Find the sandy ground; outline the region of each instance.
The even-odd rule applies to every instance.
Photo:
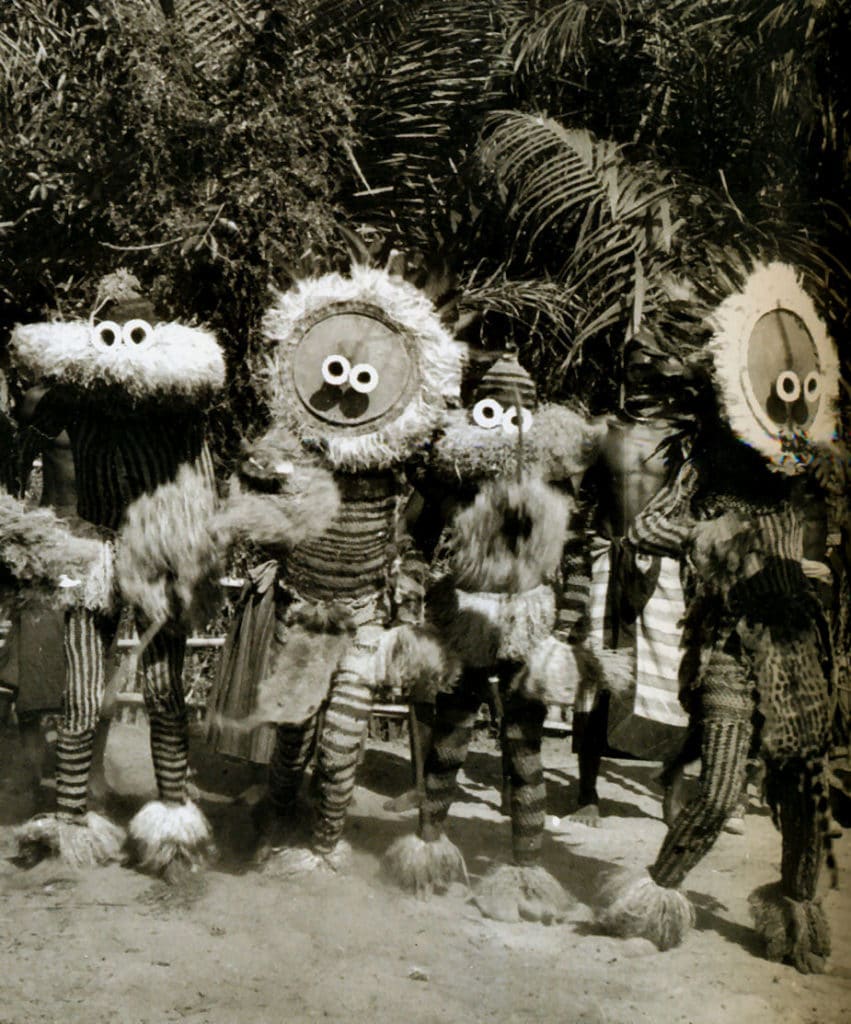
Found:
[[[829,973],[818,977],[763,960],[748,921],[747,896],[752,887],[777,877],[779,838],[763,808],[753,807],[743,837],[725,835],[686,883],[698,911],[697,926],[680,948],[663,954],[642,940],[623,941],[595,934],[591,921],[595,883],[614,865],[640,867],[652,861],[664,831],[652,764],[607,760],[601,788],[605,821],[599,830],[574,825],[562,833],[548,832],[544,862],[576,899],[563,925],[503,924],[483,919],[461,891],[423,903],[388,888],[380,876],[379,857],[392,839],[415,828],[415,815],[389,816],[382,802],[406,788],[409,776],[405,744],[372,742],[367,751],[348,831],[355,853],[350,876],[284,881],[246,868],[252,837],[248,809],[230,799],[251,781],[242,769],[196,753],[194,777],[221,844],[221,860],[196,883],[174,890],[121,866],[78,873],[48,861],[26,871],[0,859],[0,1024],[51,1022],[98,1024],[262,1024],[309,1021],[438,1024],[541,1021],[574,1024],[704,1023],[734,1021],[738,1024],[836,1024],[851,1020],[851,859],[846,841],[837,848],[842,889],[825,893],[835,941]],[[491,742],[484,738],[468,761],[449,831],[466,856],[473,881],[509,851],[509,825],[498,813],[499,760]],[[112,808],[127,816],[152,782],[142,727],[116,724],[107,749],[107,778],[125,797]],[[0,852],[10,852],[10,825],[30,812],[15,735],[7,730],[0,738]],[[564,739],[546,741],[549,811],[563,816],[575,800],[575,762]]]

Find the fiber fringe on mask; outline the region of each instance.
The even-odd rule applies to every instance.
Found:
[[[509,923],[522,921],[539,922],[547,925],[563,921],[572,906],[572,900],[557,879],[540,865],[501,865],[482,879],[475,892],[473,902],[485,917]]]
[[[522,446],[518,446],[517,434],[508,434],[500,428],[485,429],[470,421],[470,413],[466,410],[451,410],[446,417],[446,426],[433,445],[431,465],[437,475],[448,481],[484,481],[517,474],[518,467],[546,480],[561,481],[583,472],[596,461],[601,439],[605,431],[604,425],[587,420],[575,411],[557,405],[544,405],[534,412],[532,426],[524,433]]]
[[[96,346],[91,342],[92,326],[84,321],[56,321],[17,326],[13,331],[10,343],[13,359],[33,379],[54,381],[96,395],[102,392],[105,400],[116,401],[116,391],[122,391],[132,402],[159,396],[171,396],[200,402],[208,400],[224,386],[225,369],[222,351],[214,335],[206,330],[174,323],[153,324],[153,339],[147,346],[134,348],[120,342],[106,349]]]
[[[336,273],[300,281],[287,293],[277,293],[263,320],[263,333],[269,347],[260,374],[274,415],[303,440],[319,445],[333,467],[352,471],[368,468],[383,468],[410,456],[442,421],[444,409],[459,400],[464,347],[452,339],[444,329],[430,300],[413,286],[380,270],[355,265],[346,278]],[[292,379],[292,354],[301,337],[304,324],[323,310],[347,301],[373,306],[414,340],[413,355],[419,378],[419,386],[396,418],[374,429],[365,424],[358,432],[328,425],[323,429],[302,410]]]
[[[724,412],[731,427],[738,438],[757,450],[772,468],[794,473],[800,471],[802,464],[784,451],[780,439],[761,427],[754,414],[750,399],[744,390],[742,372],[747,360],[747,341],[749,333],[760,316],[774,309],[783,308],[794,314],[803,322],[816,348],[822,390],[819,408],[813,423],[805,430],[808,443],[827,442],[834,436],[837,425],[836,411],[840,390],[840,369],[837,351],[811,297],[804,291],[800,276],[794,267],[780,262],[757,263],[739,291],[729,295],[714,311],[708,320],[714,333],[707,350],[713,361],[714,378]]]

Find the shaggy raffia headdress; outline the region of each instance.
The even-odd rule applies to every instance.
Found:
[[[469,410],[454,410],[448,415],[446,429],[434,445],[432,464],[434,469],[449,480],[475,482],[516,474],[519,469],[530,470],[548,480],[563,480],[583,471],[594,461],[602,427],[591,424],[584,416],[566,407],[549,404],[538,406],[533,379],[511,353],[499,358],[482,377],[475,389]]]
[[[441,422],[447,405],[458,402],[464,349],[444,329],[430,300],[415,287],[382,271],[356,266],[347,277],[335,274],[304,280],[287,293],[278,293],[263,319],[263,332],[269,348],[261,374],[274,416],[305,442],[323,450],[334,467],[350,470],[387,467],[412,455]]]
[[[76,320],[47,322],[16,326],[12,334],[11,343],[13,357],[21,369],[35,379],[56,382],[95,394],[102,390],[114,401],[117,390],[132,401],[168,396],[198,401],[223,386],[225,373],[222,351],[213,335],[200,328],[158,321],[151,304],[141,295],[139,283],[128,271],[120,270],[102,279],[95,308],[88,321]]]
[[[785,263],[757,264],[740,291],[728,296],[709,317],[714,334],[708,348],[713,361],[713,376],[722,411],[735,435],[763,456],[771,469],[790,474],[802,472],[809,463],[813,446],[835,438],[840,378],[837,351],[809,295],[805,292],[795,269]]]

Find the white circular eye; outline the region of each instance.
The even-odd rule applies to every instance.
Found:
[[[367,394],[375,390],[379,382],[379,376],[378,372],[371,364],[361,363],[352,367],[349,374],[349,382],[353,390],[362,394]]]
[[[328,384],[334,386],[342,386],[348,382],[351,366],[348,360],[343,355],[333,354],[326,357],[322,364],[322,376],[324,381]]]
[[[798,376],[794,371],[788,370],[784,370],[778,376],[776,382],[776,390],[779,397],[786,402],[794,402],[800,397],[801,391],[801,384]]]
[[[522,426],[522,432],[526,433],[531,428],[533,420],[532,414],[528,409],[521,407],[520,412],[520,418],[518,424],[518,411],[515,406],[511,406],[504,412],[501,423],[503,431],[508,434],[517,434]]]
[[[822,389],[822,383],[820,375],[815,371],[811,371],[806,377],[803,385],[804,395],[807,400],[814,401],[820,397]]]
[[[124,324],[122,332],[123,340],[128,346],[137,348],[146,347],[154,341],[154,330],[150,323],[142,319],[131,319]]]
[[[503,417],[503,408],[497,400],[490,398],[485,398],[478,401],[474,406],[472,412],[473,420],[477,425],[486,429],[493,429],[501,424]]]
[[[111,349],[121,342],[122,334],[122,327],[113,321],[105,320],[93,327],[91,337],[92,342],[95,346],[105,350]]]

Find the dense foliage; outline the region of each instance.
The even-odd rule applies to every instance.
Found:
[[[149,286],[158,304],[171,314],[204,318],[218,330],[228,349],[233,390],[231,406],[244,427],[254,413],[244,377],[245,355],[271,282],[287,283],[290,275],[346,255],[335,197],[343,152],[354,138],[351,109],[341,71],[308,47],[289,51],[285,19],[266,20],[264,32],[235,56],[225,48],[217,60],[203,59],[179,20],[167,18],[155,3],[108,3],[79,7],[50,0],[15,1],[3,19],[6,53],[18,58],[4,63],[0,141],[0,298],[3,323],[40,315],[48,308],[89,310],[99,276],[125,264]]]
[[[849,328],[848,271],[841,260],[848,241],[849,108],[841,62],[850,42],[845,0],[300,0],[10,0],[0,15],[0,329],[53,308],[85,310],[99,275],[123,263],[148,284],[165,310],[208,320],[220,333],[228,350],[233,388],[218,418],[222,450],[259,419],[247,372],[268,283],[403,250],[409,275],[429,290],[466,337],[492,347],[515,342],[550,394],[578,391],[596,406],[612,402],[620,350],[639,330],[673,353],[701,342],[700,312],[736,284],[745,261],[755,254],[781,257],[802,267],[838,335]]]

